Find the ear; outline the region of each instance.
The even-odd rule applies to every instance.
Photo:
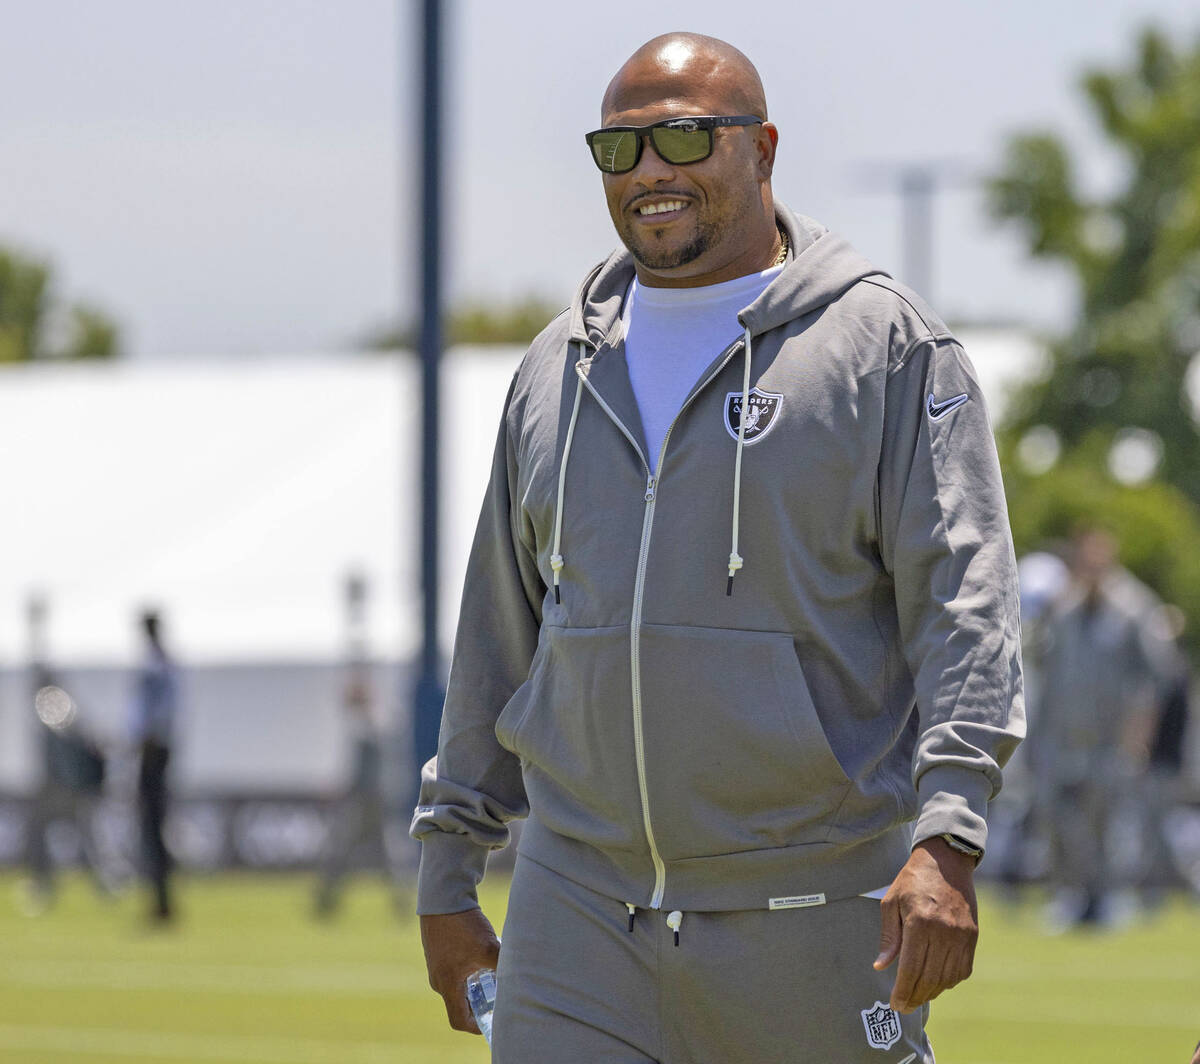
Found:
[[[758,166],[760,179],[769,180],[772,175],[778,141],[778,130],[771,122],[764,122],[758,128],[756,139],[756,146],[758,153]]]

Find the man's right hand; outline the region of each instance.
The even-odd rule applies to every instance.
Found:
[[[498,962],[500,943],[491,924],[478,908],[453,914],[420,916],[420,928],[430,986],[443,997],[450,1025],[453,1029],[479,1034],[478,1028],[466,999],[466,979],[475,971],[486,968],[495,969]]]

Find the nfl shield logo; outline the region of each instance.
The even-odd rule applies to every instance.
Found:
[[[884,1003],[877,1001],[871,1009],[860,1010],[868,1043],[873,1048],[884,1050],[888,1049],[899,1040],[901,1034],[898,1014]]]
[[[747,445],[759,441],[765,436],[775,421],[783,395],[765,392],[756,387],[748,393],[749,401],[747,405],[744,439]],[[736,441],[742,417],[742,391],[727,393],[724,414],[725,428]]]

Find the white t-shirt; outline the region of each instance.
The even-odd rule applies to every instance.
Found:
[[[635,278],[630,286],[622,312],[627,363],[644,430],[650,464],[657,473],[661,448],[668,430],[700,375],[744,331],[736,316],[756,299],[783,269],[782,265],[715,285],[689,288],[642,287]]]

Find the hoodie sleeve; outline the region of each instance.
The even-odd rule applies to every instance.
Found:
[[[1001,770],[1025,732],[1020,660],[1019,609],[1015,562],[997,453],[981,391],[966,354],[950,336],[929,337],[911,344],[889,371],[885,400],[884,434],[879,486],[881,556],[893,579],[901,640],[914,683],[919,724],[912,771],[919,804],[913,842],[950,832],[983,850],[987,840],[986,805],[1001,787]]]
[[[468,563],[458,627],[440,729],[438,754],[423,767],[419,801],[409,832],[422,843],[417,902],[418,914],[452,913],[478,907],[476,888],[483,875],[489,850],[501,848],[509,841],[508,821],[527,815],[528,809],[518,758],[499,745],[494,729],[498,714],[527,676],[537,643],[544,586],[536,565],[531,536],[521,525],[519,507],[513,505],[517,475],[515,451],[509,427],[515,380],[505,404],[489,482]]]

